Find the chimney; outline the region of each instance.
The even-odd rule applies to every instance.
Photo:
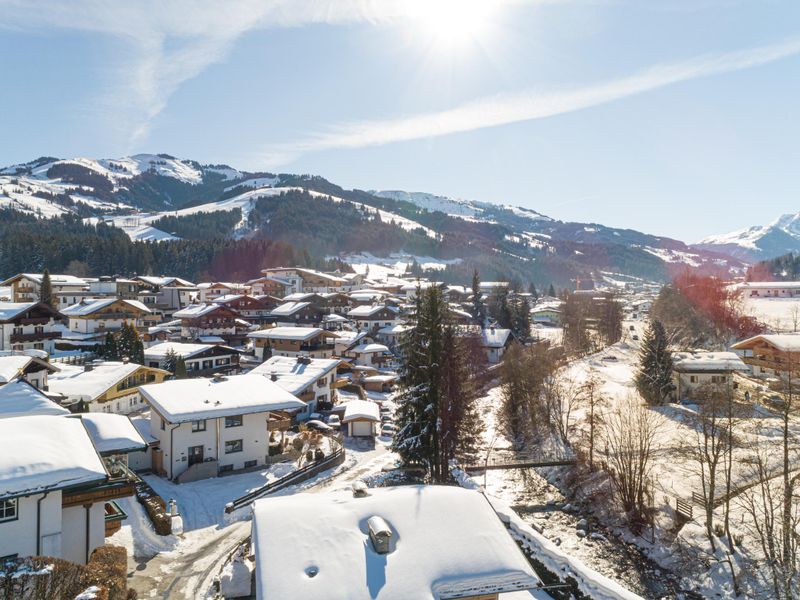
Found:
[[[273,371],[270,375],[270,379],[274,382],[278,380],[278,375],[274,372]]]
[[[381,516],[373,516],[368,519],[367,524],[369,532],[369,536],[375,551],[379,554],[388,554],[391,550],[392,532],[388,523]]]
[[[365,482],[361,481],[357,481],[352,484],[351,488],[354,498],[366,497],[368,494],[368,488]]]

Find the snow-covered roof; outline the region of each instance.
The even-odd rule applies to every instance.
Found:
[[[771,345],[782,351],[789,352],[800,352],[800,333],[791,333],[787,334],[768,334],[758,335],[744,340],[737,343],[732,346],[733,349],[744,349],[750,347],[751,345],[760,341]]]
[[[160,360],[165,358],[171,351],[175,353],[177,357],[181,357],[185,360],[214,347],[214,344],[196,343],[186,343],[165,341],[151,346],[145,349],[145,358],[149,360]],[[225,347],[233,353],[237,352],[232,348]]]
[[[110,298],[97,298],[99,299],[84,298],[78,303],[61,310],[62,315],[74,317],[90,315],[115,303],[120,302],[132,309],[147,313],[151,313],[150,309],[145,305],[139,301],[113,297]]]
[[[335,369],[342,362],[338,359],[304,358],[300,360],[294,357],[273,356],[250,372],[250,374],[264,375],[271,380],[271,375],[278,377],[274,382],[281,387],[293,394],[298,395],[309,386]]]
[[[151,422],[148,414],[147,416],[141,414],[130,416],[130,421],[144,440],[151,445],[156,443],[160,440],[151,434]]]
[[[323,323],[330,323],[337,322],[339,323],[348,321],[346,318],[338,314],[334,313],[330,313],[323,316]]]
[[[190,319],[202,317],[222,308],[217,304],[211,303],[209,304],[198,304],[190,305],[174,313],[173,317],[177,319]]]
[[[75,276],[63,274],[51,274],[49,276],[52,285],[69,285],[82,286],[86,285],[86,281],[83,279]],[[43,278],[43,273],[24,273],[20,276],[40,284]]]
[[[380,421],[380,415],[378,403],[367,400],[352,400],[345,403],[345,410],[342,422],[348,422],[354,420],[361,419],[372,420],[378,422]]]
[[[336,337],[335,333],[327,331],[314,327],[274,327],[249,333],[247,337],[258,339],[285,339],[299,341],[305,341],[313,338],[321,333],[323,333],[329,336]]]
[[[272,316],[289,316],[311,305],[311,302],[286,302],[269,311]]]
[[[195,287],[194,284],[186,280],[177,277],[163,276],[138,276],[137,279],[150,285],[159,286]]]
[[[256,558],[256,585],[259,599],[290,598],[300,600],[370,600],[395,599],[440,600],[495,594],[533,588],[539,581],[528,562],[482,493],[451,486],[417,485],[369,489],[368,496],[356,498],[349,490],[318,494],[305,493],[257,500],[253,506],[252,536]],[[368,536],[367,521],[374,516],[382,518],[392,530],[392,551],[385,555],[376,553]]]
[[[678,352],[672,354],[674,370],[684,372],[727,371],[747,371],[749,368],[738,355],[732,352]]]
[[[397,309],[383,305],[363,305],[352,308],[347,314],[351,317],[362,318],[373,316],[384,309],[388,310],[391,312],[397,312]]]
[[[11,320],[38,304],[38,302],[0,302],[0,321],[7,321]]]
[[[377,334],[388,335],[398,335],[403,333],[412,328],[409,324],[396,324],[388,327],[384,327],[377,330]]]
[[[29,364],[34,361],[46,368],[51,372],[55,372],[59,369],[42,360],[27,354],[0,354],[0,384],[4,384],[12,381],[18,378]]]
[[[214,335],[209,335],[207,336],[200,336],[197,338],[200,343],[207,344],[224,344],[225,342],[224,338]]]
[[[48,380],[50,391],[62,394],[68,398],[89,401],[93,400],[100,396],[139,369],[141,365],[132,362],[108,361],[96,361],[88,372],[83,366],[73,365],[61,365],[59,372],[51,374]]]
[[[481,331],[482,342],[485,347],[504,347],[508,341],[511,332],[509,329],[497,328],[486,328]]]
[[[103,481],[107,478],[107,472],[81,420],[61,416],[36,415],[0,419],[0,498],[23,495]]]
[[[287,302],[299,302],[306,301],[311,298],[317,298],[321,295],[313,292],[294,292],[296,293],[289,294],[283,297],[283,300]]]
[[[119,414],[110,413],[88,412],[77,416],[82,420],[91,439],[98,452],[102,454],[111,453],[125,453],[135,451],[141,451],[146,449],[147,443],[127,416]]]
[[[50,399],[24,379],[18,379],[0,387],[0,419],[34,415],[62,415],[69,414],[68,410],[60,406]]]
[[[390,352],[388,347],[382,344],[374,343],[368,343],[364,344],[361,344],[351,349],[352,352],[359,353],[374,353],[381,352],[388,353]]]
[[[176,423],[269,411],[295,409],[304,409],[306,405],[290,393],[261,375],[246,374],[217,379],[198,378],[194,379],[172,380],[157,384],[151,384],[140,387],[141,394],[156,411],[171,423]]]

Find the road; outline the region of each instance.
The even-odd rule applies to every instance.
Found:
[[[173,550],[157,554],[150,558],[128,557],[128,586],[136,590],[140,599],[155,598],[181,598],[194,599],[206,597],[211,582],[231,552],[250,535],[250,521],[248,515],[246,520],[186,532]],[[348,457],[343,465],[292,488],[283,489],[277,494],[284,495],[301,491],[316,492],[347,488],[355,481],[371,474],[379,473],[384,466],[392,462],[393,458],[383,443],[376,443],[374,447],[347,444]]]

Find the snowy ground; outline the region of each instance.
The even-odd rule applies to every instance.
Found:
[[[485,478],[487,491],[509,503],[530,523],[542,528],[545,535],[604,575],[620,580],[633,590],[647,597],[673,597],[674,590],[681,588],[721,597],[732,597],[729,570],[723,554],[712,555],[704,530],[696,521],[703,513],[701,506],[694,506],[695,520],[681,529],[679,544],[693,553],[676,557],[675,536],[670,530],[674,524],[674,506],[677,498],[690,499],[693,492],[702,492],[699,468],[691,453],[698,443],[696,406],[668,405],[650,409],[659,413],[661,425],[654,455],[654,500],[657,510],[656,541],[632,535],[608,507],[609,500],[601,482],[584,484],[587,495],[582,503],[570,503],[561,495],[574,485],[567,481],[566,469],[540,469],[536,471],[489,471]],[[632,339],[634,334],[642,337],[644,322],[625,322],[626,339],[596,354],[574,361],[564,371],[578,386],[590,376],[596,377],[606,401],[603,411],[610,412],[630,398],[640,401],[632,383],[638,360],[639,342]],[[761,405],[741,416],[737,429],[743,447],[735,454],[733,476],[734,487],[744,487],[753,481],[751,460],[754,449],[770,447],[780,441],[780,419]],[[734,534],[742,534],[744,539],[741,563],[759,559],[757,543],[747,535],[749,518],[734,499],[732,517]],[[494,450],[508,448],[508,440],[493,435],[494,411],[500,403],[500,388],[491,388],[482,400],[487,429],[485,440],[486,448],[494,441]],[[576,526],[585,517],[590,528],[601,535],[593,538],[578,533]],[[584,427],[585,407],[579,406],[573,415],[573,425],[577,431]],[[780,453],[774,450],[769,457],[771,468],[778,474]],[[793,420],[791,428],[800,436],[800,422]],[[683,582],[669,571],[688,576]],[[482,475],[476,478],[480,484],[485,480]],[[703,560],[692,560],[691,556],[701,556]]]
[[[742,302],[742,310],[744,314],[754,317],[765,324],[771,330],[775,332],[800,332],[800,298],[744,298]]]

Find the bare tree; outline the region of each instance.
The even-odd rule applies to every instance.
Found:
[[[723,397],[713,387],[705,387],[697,390],[696,394],[699,401],[699,408],[696,421],[696,444],[692,452],[699,471],[705,516],[705,526],[707,535],[712,551],[716,551],[713,526],[713,515],[717,499],[717,481],[719,469],[725,466],[724,460],[730,445],[728,439],[730,435],[725,418]]]
[[[567,372],[562,370],[545,379],[542,394],[551,430],[557,433],[562,442],[568,443],[574,426],[574,413],[578,406],[583,392],[583,387]]]
[[[606,418],[605,438],[606,444],[605,453],[613,485],[622,506],[631,524],[637,528],[649,521],[652,502],[652,486],[651,475],[655,443],[661,424],[661,416],[630,395],[626,400],[620,403]]]
[[[583,386],[582,392],[582,396],[587,406],[586,424],[588,425],[588,438],[587,443],[588,465],[590,472],[594,470],[594,456],[597,434],[604,421],[600,408],[606,403],[606,399],[600,392],[600,388],[601,382],[596,371],[592,369],[589,374],[587,379]]]

